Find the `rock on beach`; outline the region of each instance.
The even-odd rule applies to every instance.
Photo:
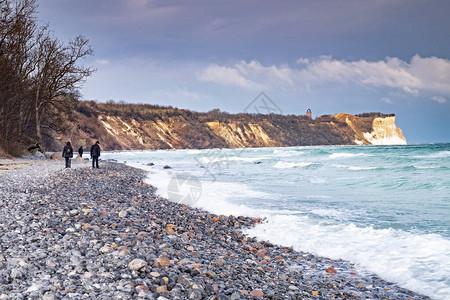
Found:
[[[0,172],[0,299],[229,299],[428,299],[384,280],[375,275],[362,272],[348,262],[320,257],[245,236],[241,230],[262,221],[240,216],[218,216],[184,205],[170,202],[157,196],[153,187],[144,183],[146,172],[121,164],[104,162],[101,169],[90,169],[88,163],[74,160],[72,169],[65,169],[61,161],[39,161],[22,168]]]

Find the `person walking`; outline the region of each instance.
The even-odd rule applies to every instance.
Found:
[[[78,150],[78,153],[81,158],[82,156],[84,151],[83,146],[80,146]]]
[[[70,142],[67,142],[66,145],[63,150],[62,155],[65,159],[65,167],[67,168],[71,168],[71,158],[73,158],[73,149]]]
[[[91,146],[90,155],[91,155],[92,163],[92,167],[95,168],[99,168],[98,162],[100,154],[100,150],[99,141],[98,141],[93,145]]]

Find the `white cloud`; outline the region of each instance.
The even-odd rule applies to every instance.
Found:
[[[441,97],[443,95],[450,95],[450,60],[436,57],[423,58],[416,54],[409,63],[398,58],[387,58],[383,60],[373,62],[364,60],[355,61],[337,60],[329,56],[322,56],[316,59],[298,58],[296,67],[284,66],[265,66],[254,60],[249,62],[242,61],[230,66],[211,65],[200,72],[197,78],[201,80],[223,85],[235,86],[245,89],[290,89],[309,88],[329,83],[352,84],[397,89],[409,95],[417,96],[422,93],[431,93]]]
[[[261,90],[270,89],[276,87],[280,88],[289,87],[293,87],[295,83],[295,74],[293,74],[294,70],[287,66],[264,66],[257,61],[253,60],[248,63],[244,61],[239,62],[230,67],[213,64],[198,73],[197,77],[199,80],[211,82],[223,85],[235,86],[249,90]]]
[[[295,61],[299,64],[303,64],[306,65],[310,63],[310,60],[306,58],[300,58]]]
[[[257,90],[263,87],[251,80],[245,78],[246,76],[250,78],[249,73],[250,68],[244,67],[238,64],[233,67],[225,67],[214,64],[209,66],[197,75],[197,78],[203,81],[213,82],[221,85],[236,86],[244,89]]]
[[[439,93],[450,93],[450,61],[434,57],[428,58],[422,58],[417,55],[412,58],[410,64],[397,58],[386,58],[385,60],[372,62],[364,60],[354,61],[336,60],[329,58],[321,58],[306,65],[303,69],[299,70],[300,76],[300,81],[305,81],[312,85],[318,85],[327,82],[334,82],[349,83],[374,86],[379,87],[386,87],[403,90],[407,94],[418,95],[421,91],[425,91]]]
[[[438,103],[442,103],[443,104],[448,102],[447,99],[441,96],[435,96],[431,97],[431,99],[438,102]]]

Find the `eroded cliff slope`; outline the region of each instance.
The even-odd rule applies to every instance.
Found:
[[[166,108],[155,106],[141,105],[99,104],[92,102],[82,102],[78,105],[71,127],[71,132],[66,135],[60,135],[47,140],[47,148],[58,152],[61,147],[68,139],[77,147],[80,145],[89,146],[97,140],[101,141],[102,148],[106,150],[149,149],[222,148],[255,147],[295,146],[318,145],[352,145],[407,144],[401,130],[395,125],[395,119],[394,115],[369,114],[357,116],[347,114],[327,115],[312,120],[304,116],[297,116],[237,114],[228,114],[216,110],[208,113],[202,113],[172,108]]]
[[[345,122],[354,132],[354,143],[360,145],[402,145],[406,144],[406,140],[401,129],[395,124],[395,116],[391,115],[383,116],[359,117],[343,113],[341,113],[334,116],[338,121]]]

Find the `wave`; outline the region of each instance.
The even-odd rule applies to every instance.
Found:
[[[310,166],[314,163],[310,162],[300,162],[296,163],[292,162],[284,162],[278,161],[274,166],[274,168],[282,169],[295,168],[301,168]]]
[[[199,161],[206,164],[207,163],[226,162],[237,161],[252,162],[256,162],[258,161],[271,159],[273,158],[265,156],[257,157],[251,157],[231,156],[223,156],[218,155],[216,156],[210,155],[212,156],[204,156],[200,158],[199,157]]]
[[[432,166],[434,165],[426,166],[414,165],[413,167],[417,169],[434,169],[443,168],[440,166]]]
[[[345,214],[341,211],[340,211],[333,209],[322,209],[316,208],[318,209],[313,209],[312,208],[311,213],[319,216],[332,217],[340,217]]]
[[[193,206],[204,209],[215,214],[230,215],[244,215],[254,217],[260,217],[261,212],[242,204],[234,204],[228,200],[238,192],[240,197],[247,199],[253,198],[266,199],[271,199],[273,195],[252,189],[245,184],[222,182],[208,182],[202,181],[202,195]]]
[[[423,170],[421,171],[430,170],[434,170],[429,172],[439,171],[443,171],[450,170],[450,166],[446,166],[428,165],[406,165],[400,168],[402,171],[406,171]]]
[[[323,178],[319,178],[315,177],[316,178],[311,178],[310,177],[309,182],[315,184],[325,183],[327,180]]]
[[[371,156],[371,155],[363,153],[334,153],[330,155],[329,156],[330,159],[349,158],[356,157]]]
[[[363,167],[347,165],[335,164],[332,165],[332,166],[337,168],[341,168],[350,170],[355,171],[367,170],[371,170],[382,169],[379,167]]]
[[[429,159],[442,158],[446,158],[450,157],[450,151],[442,151],[438,152],[426,155],[419,155],[413,156],[413,158],[424,159]]]
[[[278,157],[283,156],[281,157],[295,156],[302,155],[305,153],[302,151],[284,150],[275,149],[272,154],[277,156]]]
[[[332,224],[304,216],[282,215],[268,216],[268,221],[245,231],[248,235],[277,244],[294,247],[294,249],[308,252],[333,259],[343,259],[355,263],[358,267],[377,274],[386,279],[397,283],[404,288],[438,299],[448,299],[450,292],[450,286],[448,281],[450,277],[450,241],[446,240],[437,234],[415,234],[396,229],[375,229],[371,227],[359,227],[351,223]],[[339,216],[339,212],[315,210],[320,215]]]
[[[186,153],[191,154],[201,154],[206,151],[203,149],[191,149],[186,151],[188,152]]]
[[[193,153],[162,153],[156,156],[154,151],[148,159],[155,162],[156,166],[134,165],[150,171],[148,182],[157,187],[159,195],[168,198],[168,183],[180,168],[186,170],[203,179],[204,169],[200,169],[193,158],[203,159],[204,163],[219,162],[229,163],[238,168],[243,164],[248,174],[245,184],[235,181],[226,174],[224,178],[233,182],[221,182],[201,181],[201,197],[192,205],[217,214],[267,217],[268,222],[249,230],[249,234],[280,245],[293,246],[297,250],[306,251],[335,259],[341,258],[357,264],[358,268],[368,270],[411,290],[439,299],[444,299],[450,295],[450,256],[450,241],[436,234],[413,233],[396,229],[375,229],[364,222],[353,224],[349,221],[357,222],[353,206],[349,211],[341,210],[333,210],[334,202],[339,201],[339,193],[348,189],[347,185],[341,187],[341,182],[353,182],[355,176],[376,175],[378,169],[386,171],[388,187],[380,186],[382,190],[391,189],[390,195],[421,187],[428,194],[431,189],[434,193],[438,187],[425,185],[430,183],[423,176],[416,182],[389,180],[404,175],[440,172],[450,168],[441,157],[450,156],[450,151],[442,151],[434,154],[436,161],[426,160],[419,162],[403,152],[388,163],[381,159],[392,158],[374,152],[366,153],[344,153],[345,149],[327,148],[329,152],[324,151],[320,148],[302,149],[302,156],[293,156],[285,161],[278,161],[277,156],[283,156],[284,150],[273,149],[268,151],[264,148],[251,153],[216,150],[203,150]],[[275,201],[288,198],[295,189],[282,191],[283,196],[266,189],[267,193],[257,188],[262,185],[261,180],[275,180],[273,174],[281,174],[279,180],[289,181],[289,175],[299,175],[311,189],[301,190],[302,200],[310,207],[306,209],[300,205],[290,206],[290,202]],[[263,160],[275,168],[263,168],[252,163]],[[366,189],[355,184],[352,188],[361,188],[359,201],[364,201]],[[309,171],[306,178],[302,172],[286,171],[292,168],[304,168]],[[363,158],[364,162],[354,162],[351,158],[372,156],[369,161]],[[130,152],[122,159],[130,161],[137,159]],[[165,170],[161,169],[164,164],[170,164],[175,169]],[[316,202],[329,204],[329,206],[315,206]],[[385,182],[370,184],[371,188]],[[437,170],[419,170],[428,168],[433,169],[440,165]],[[245,160],[250,163],[231,163]],[[299,162],[300,158],[311,162]],[[252,185],[258,179],[260,185]],[[399,200],[403,200],[403,194],[399,194]],[[133,152],[139,157],[142,152]],[[257,202],[258,198],[267,200]],[[418,197],[422,194],[414,192]]]

